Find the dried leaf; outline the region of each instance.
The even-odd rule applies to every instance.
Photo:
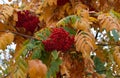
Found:
[[[14,34],[9,32],[7,33],[5,33],[0,36],[0,49],[4,49],[3,50],[7,47],[8,43],[9,45],[12,41],[13,43],[14,38]]]
[[[57,5],[57,0],[46,0],[46,2],[45,0],[43,5],[44,7],[49,5],[50,6]]]
[[[21,55],[20,49],[21,51],[21,49],[24,45],[23,44],[26,39],[20,36],[15,36],[14,42],[16,43],[16,47],[14,55],[14,59],[15,58]]]
[[[28,71],[30,78],[45,78],[46,77],[47,69],[46,65],[44,64],[39,60],[30,60],[29,62],[28,60],[29,67]]]
[[[117,47],[116,45],[115,50],[113,53],[114,59],[117,64],[118,64],[118,65],[120,69],[120,59],[119,61],[120,57],[120,49],[118,45]]]
[[[10,16],[12,16],[13,12],[14,12],[14,8],[11,6],[7,5],[3,5],[1,9],[0,8],[1,13],[0,16],[1,18],[0,19],[5,20],[3,21],[7,21]]]
[[[78,21],[77,20],[74,26],[74,28],[85,31],[88,30],[89,30],[90,26],[90,22],[86,19],[82,18]]]
[[[84,60],[86,72],[93,73],[94,71],[94,65],[93,61],[90,57],[90,52],[95,50],[96,48],[94,36],[89,32],[81,31],[81,32],[76,34],[75,39],[76,44],[75,42],[76,50],[79,52],[81,52]]]
[[[6,25],[0,22],[0,30],[3,31],[1,30],[6,30]],[[4,33],[3,32],[0,32],[0,35]]]
[[[114,29],[120,31],[120,25],[117,19],[113,18],[110,14],[106,13],[104,14],[102,14],[98,16],[98,20],[101,27],[101,30],[104,29],[108,30],[107,31],[107,32],[113,30]]]
[[[96,47],[95,43],[95,39],[93,35],[89,32],[87,32],[81,31],[80,33],[76,34],[75,39],[75,43],[76,41],[75,46],[76,44],[76,49],[77,51],[81,51],[82,52],[81,48],[85,43],[85,45],[89,45],[90,48],[91,46],[91,51],[94,51]],[[82,45],[82,43],[83,43],[83,44]]]

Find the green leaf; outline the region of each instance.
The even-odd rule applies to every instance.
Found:
[[[110,70],[109,69],[106,73],[106,78],[114,78],[112,74],[112,71]]]
[[[75,15],[72,15],[68,16],[60,20],[57,24],[57,26],[62,26],[60,25],[64,26],[69,23],[70,23],[74,24],[77,20],[81,20],[79,19],[81,18]]]
[[[49,36],[51,33],[49,29],[46,29],[46,36]]]
[[[77,16],[73,16],[69,17],[71,18],[72,25],[73,24],[78,20],[79,20],[81,19]]]
[[[52,61],[50,65],[49,69],[47,73],[47,78],[55,77],[56,78],[56,74],[59,70],[59,67],[62,62],[62,60],[58,58],[59,59],[53,60]]]
[[[51,54],[50,52],[41,51],[41,55],[40,60],[42,60],[43,63],[47,65],[49,65],[51,60],[51,56],[50,58]]]
[[[58,57],[58,52],[56,50],[52,52],[53,59],[55,59],[55,61]]]
[[[40,38],[40,40],[44,40],[48,38],[51,33],[50,28],[45,28],[35,33],[36,36]]]
[[[116,30],[114,30],[116,29],[112,30],[113,37],[115,41],[115,42],[119,41],[119,36]]]
[[[112,9],[111,11],[110,9],[110,13],[112,16],[117,18],[120,19],[120,13],[117,12]]]
[[[38,33],[37,36],[39,36],[41,40],[44,40],[45,38],[43,34],[42,33]]]
[[[41,49],[38,49],[34,51],[32,55],[32,59],[39,59],[41,56]]]
[[[70,21],[70,17],[66,17],[64,20],[65,24],[69,23]]]
[[[103,61],[102,63],[101,61],[98,57],[94,57],[94,61],[96,73],[97,72],[101,74],[105,73],[105,69]]]
[[[76,34],[76,31],[72,28],[65,26],[64,29],[71,34],[74,35]]]

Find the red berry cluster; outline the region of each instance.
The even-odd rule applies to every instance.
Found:
[[[58,6],[62,6],[68,2],[70,1],[68,0],[57,0],[57,4]]]
[[[38,28],[39,18],[34,15],[32,15],[30,11],[26,10],[23,11],[19,11],[17,12],[18,16],[18,21],[16,23],[16,27],[23,27],[27,30],[26,31],[34,32],[34,31],[36,28],[37,26]]]
[[[54,28],[52,31],[52,32],[48,39],[43,41],[44,47],[45,45],[45,50],[47,51],[51,51],[55,50],[62,51],[63,52],[68,50],[69,49],[70,49],[74,42],[74,37],[73,36],[69,36],[71,35],[62,28]]]

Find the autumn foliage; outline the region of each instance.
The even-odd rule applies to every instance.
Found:
[[[10,4],[1,4],[0,7],[0,57],[0,61],[2,61],[2,64],[0,64],[0,78],[119,78],[120,76],[120,37],[120,11],[119,7],[120,1],[118,0],[28,0],[17,0],[16,2],[9,0]],[[15,48],[13,50],[13,43]]]
[[[37,78],[45,78],[46,77],[47,69],[46,65],[44,64],[39,60],[30,60],[29,62],[28,60],[29,68],[28,69],[29,77],[32,78],[36,77]]]

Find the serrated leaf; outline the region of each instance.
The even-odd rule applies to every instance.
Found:
[[[27,49],[30,50],[34,48],[35,46],[34,42],[29,42],[31,43],[27,44]]]
[[[37,38],[41,39],[39,40],[44,40],[49,36],[51,32],[49,28],[45,28],[41,30],[36,33]]]
[[[112,71],[110,70],[109,69],[106,73],[106,78],[114,78],[112,74]]]
[[[14,38],[14,34],[9,32],[7,33],[5,33],[0,36],[0,49],[4,49],[3,50],[7,47],[7,45],[13,42]]]
[[[81,19],[77,16],[71,16],[71,22],[74,23],[78,20],[79,20]]]
[[[46,35],[49,36],[51,32],[49,31],[51,30],[46,29]]]
[[[59,67],[62,62],[62,60],[58,58],[58,59],[55,60],[51,62],[50,67],[47,74],[47,78],[56,77],[56,73],[59,71]]]
[[[119,41],[119,36],[116,30],[112,30],[113,37],[115,41],[115,42]]]
[[[104,69],[105,71],[104,63],[97,57],[96,58],[95,56],[94,61],[96,72],[99,72],[97,73],[101,74],[105,73]]]
[[[44,64],[45,63],[46,65],[49,65],[49,60],[52,60],[50,59],[51,53],[47,52],[45,53],[45,51],[43,51],[41,53],[42,56],[40,58]],[[45,59],[48,58],[48,59]],[[49,59],[49,60],[48,60]]]
[[[53,59],[55,59],[55,61],[58,57],[58,52],[56,50],[52,52]]]
[[[42,63],[42,61],[35,59],[37,60],[29,60],[28,62],[29,66],[28,71],[30,78],[45,78],[47,71],[47,66],[46,65]]]
[[[120,19],[120,13],[117,12],[112,9],[111,11],[110,9],[110,14],[114,17],[118,17],[116,18]]]
[[[57,26],[61,26],[60,25],[64,26],[69,23],[72,22],[73,25],[77,20],[81,20],[79,19],[81,18],[75,15],[71,15],[69,16],[68,16],[60,20],[57,24]]]
[[[118,20],[108,13],[105,13],[101,14],[98,16],[98,20],[100,25],[100,30],[105,29],[106,29],[107,33],[108,32],[112,30],[115,29],[119,31],[120,29],[120,27],[119,20]]]
[[[65,26],[64,29],[71,34],[75,35],[76,33],[77,32],[73,29],[69,27]]]
[[[38,49],[34,51],[32,55],[32,59],[39,59],[41,56],[41,51],[42,50]]]

